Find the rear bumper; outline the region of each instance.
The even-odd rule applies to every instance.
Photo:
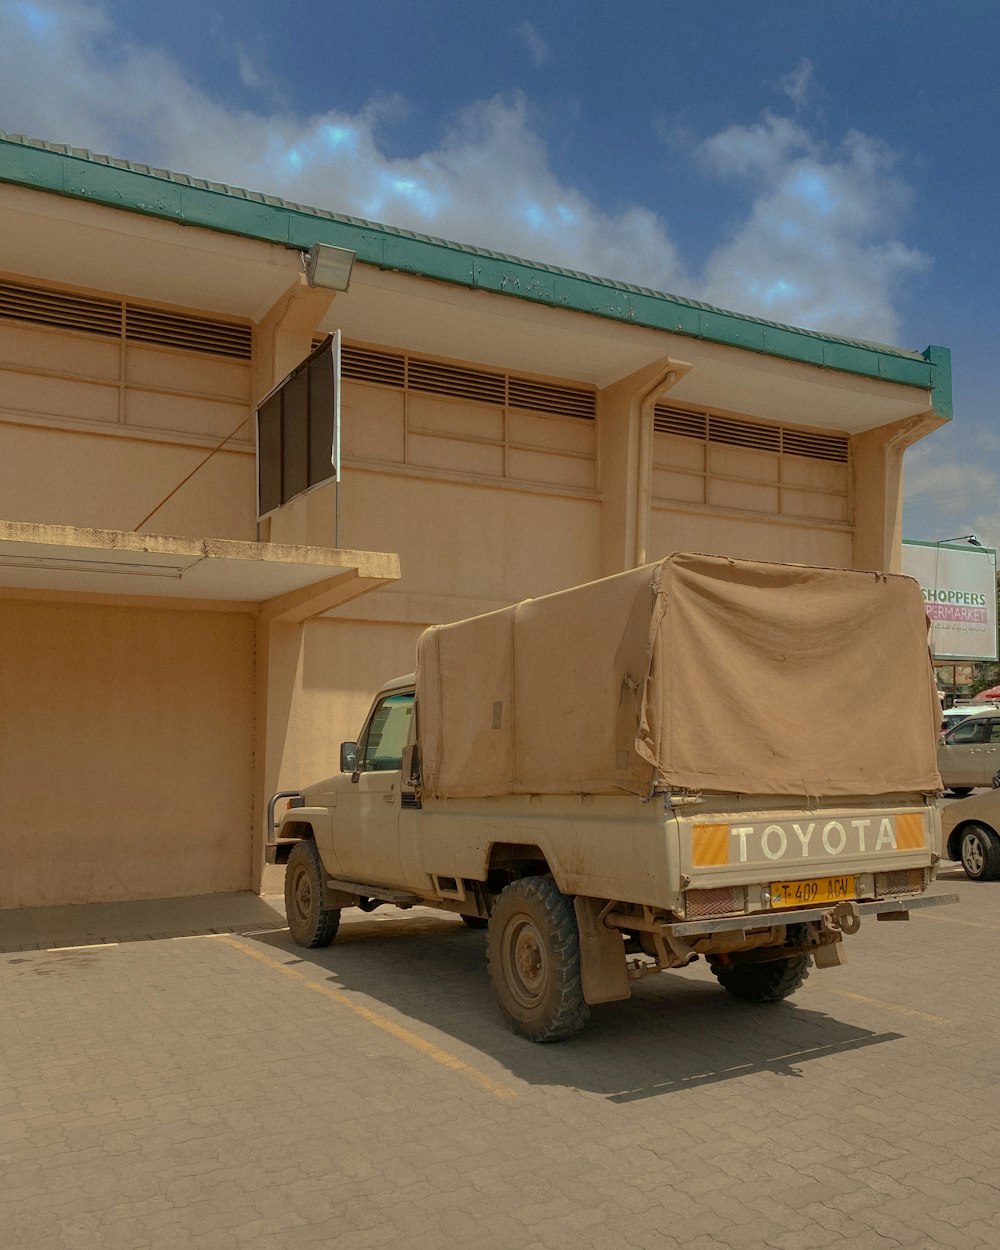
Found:
[[[821,921],[834,912],[832,907],[817,908],[785,909],[740,916],[663,924],[660,928],[676,937],[689,937],[731,931],[751,931],[789,925]],[[857,903],[859,915],[887,915],[906,916],[911,910],[959,903],[959,894],[922,895]]]

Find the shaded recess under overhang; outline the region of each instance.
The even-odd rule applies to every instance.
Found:
[[[0,589],[23,591],[55,591],[94,595],[152,598],[233,605],[234,609],[256,613],[266,621],[295,623],[309,619],[400,578],[397,554],[207,538],[196,539],[77,527],[0,520]]]

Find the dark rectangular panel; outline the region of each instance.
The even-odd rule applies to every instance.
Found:
[[[306,369],[293,371],[281,391],[283,408],[282,421],[282,503],[287,502],[296,495],[306,490],[309,484],[308,475],[308,381]]]
[[[332,352],[328,350],[311,358],[308,374],[309,390],[309,485],[313,486],[334,476],[334,470],[332,453],[334,437],[334,369]]]
[[[258,515],[262,517],[309,489],[336,476],[335,454],[337,449],[339,334],[329,338],[279,384],[258,408]]]
[[[277,508],[282,503],[281,492],[281,413],[282,405],[281,392],[277,391],[259,408],[257,416],[258,470],[258,512],[262,516]]]

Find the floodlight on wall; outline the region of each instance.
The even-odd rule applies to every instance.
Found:
[[[356,254],[351,250],[331,245],[315,244],[304,253],[306,277],[309,286],[340,291],[347,291]]]
[[[935,541],[934,545],[938,546],[951,543],[955,543],[964,541],[975,547],[982,547],[983,545],[976,534],[968,534],[961,536]]]

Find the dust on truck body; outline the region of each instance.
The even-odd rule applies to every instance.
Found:
[[[489,971],[501,1011],[512,1029],[536,1042],[563,1039],[583,1027],[591,1004],[627,998],[636,978],[704,959],[726,991],[753,1002],[777,1001],[797,989],[809,971],[843,963],[843,939],[868,918],[906,920],[911,910],[955,899],[926,893],[941,857],[936,744],[938,708],[920,589],[906,577],[677,553],[655,564],[424,633],[418,644],[416,677],[391,681],[378,694],[357,742],[341,745],[341,775],[295,792],[276,832],[269,820],[269,860],[286,863],[286,909],[293,938],[307,947],[332,941],[344,906],[430,905],[460,914],[470,927],[488,927]]]

